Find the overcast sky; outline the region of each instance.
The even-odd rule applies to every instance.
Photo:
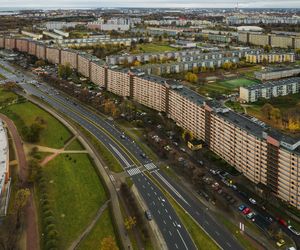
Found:
[[[300,8],[300,0],[231,0],[85,0],[49,0],[47,1],[43,0],[39,1],[35,0],[0,0],[0,7],[41,7],[53,7],[57,8],[70,7],[84,8],[99,7],[167,7],[167,8],[171,7],[192,8],[194,7],[203,8],[215,7],[220,8],[229,8],[236,7],[238,1],[240,8],[270,8]]]

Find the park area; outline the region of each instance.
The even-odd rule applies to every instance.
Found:
[[[96,167],[85,149],[79,140],[59,121],[50,114],[36,105],[13,93],[0,88],[0,102],[13,101],[20,99],[18,103],[12,103],[4,107],[1,112],[10,118],[15,124],[22,138],[27,160],[29,167],[29,181],[33,183],[33,191],[36,207],[41,249],[68,249],[72,243],[78,240],[83,232],[95,218],[98,211],[105,203],[108,199],[107,193],[100,177],[97,172]],[[112,216],[107,207],[104,213],[100,216],[91,232],[87,236],[82,246],[82,249],[88,249],[84,246],[94,246],[93,249],[98,248],[103,238],[110,237],[116,240]],[[100,228],[108,228],[107,233],[103,234],[99,237],[95,237],[95,232],[99,232]]]
[[[254,85],[260,83],[254,80],[250,80],[246,78],[236,78],[238,79],[233,79],[229,80],[219,81],[212,83],[205,83],[201,85],[198,85],[197,91],[202,95],[213,97],[215,97],[218,95],[224,95],[222,94],[228,95],[239,91],[239,87],[245,87]]]

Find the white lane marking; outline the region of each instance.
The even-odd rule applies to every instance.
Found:
[[[165,209],[166,213],[168,213],[168,211],[169,210]]]
[[[156,194],[158,193],[154,192],[155,195],[158,195]]]
[[[169,187],[175,194],[176,195],[182,200],[189,206],[191,205],[183,198],[181,194],[179,194],[177,190],[164,178],[161,174],[156,171],[155,170],[155,174]]]
[[[163,220],[163,223],[166,224],[166,222],[167,221]]]
[[[114,176],[112,175],[110,175],[110,178],[113,183],[115,180]]]
[[[169,233],[171,237],[172,235],[172,234],[170,230]]]
[[[231,244],[227,242],[226,243],[230,248],[231,246]]]
[[[130,165],[129,163],[120,152],[118,149],[113,146],[114,145],[109,144],[110,146],[120,158],[125,164],[127,167],[127,168],[131,167],[131,163]]]
[[[147,170],[149,171],[156,168],[156,165],[152,163],[149,163],[144,165]]]
[[[172,219],[172,218],[170,214],[169,217],[171,221]]]
[[[177,230],[177,231],[186,249],[188,250],[188,248],[183,238],[178,229]]]
[[[128,174],[131,176],[136,175],[141,173],[140,169],[138,168],[135,168],[127,170]]]
[[[160,210],[158,210],[158,213],[161,214]]]
[[[220,234],[217,230],[215,233],[219,236]]]
[[[175,242],[175,246],[178,250],[178,246]]]

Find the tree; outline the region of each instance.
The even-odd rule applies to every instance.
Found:
[[[196,83],[198,80],[198,76],[196,74],[189,72],[185,75],[185,79],[190,82],[192,83]]]
[[[263,114],[266,118],[270,120],[271,118],[271,113],[273,109],[273,106],[271,104],[267,103],[261,108],[263,109],[261,109]]]
[[[192,141],[194,138],[194,134],[193,136],[192,132],[185,130],[184,130],[182,134],[182,138],[185,142]]]
[[[60,64],[58,67],[58,76],[63,79],[67,79],[72,74],[72,70],[69,63],[68,63],[64,65]]]
[[[270,112],[270,114],[271,118],[277,122],[278,123],[281,118],[281,112],[279,108],[273,108]]]
[[[118,248],[114,239],[112,236],[110,236],[103,238],[103,240],[101,241],[101,245],[100,250],[119,250],[119,248]]]
[[[125,227],[127,230],[131,230],[136,224],[136,218],[131,216],[127,218],[126,217],[124,223]]]
[[[207,67],[206,66],[202,66],[201,69],[202,74],[203,73],[207,72]]]
[[[273,48],[269,45],[265,45],[263,48],[265,52],[269,53],[272,49]]]
[[[230,61],[226,62],[222,65],[222,67],[224,70],[228,70],[232,69],[233,66],[232,62],[228,62]]]
[[[40,67],[47,65],[46,64],[44,60],[39,60],[35,62],[35,66]]]

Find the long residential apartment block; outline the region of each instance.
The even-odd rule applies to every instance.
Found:
[[[263,84],[259,84],[246,87],[240,87],[240,99],[246,102],[254,102],[261,98],[269,99],[274,97],[283,96],[291,94],[299,93],[300,81],[300,77],[292,77],[294,78],[290,78],[274,81],[270,81]]]
[[[243,32],[239,32],[239,41],[242,43],[260,46],[271,45],[269,46],[280,48],[287,48],[296,49],[300,48],[300,38],[299,36],[283,34],[267,34],[259,33]]]
[[[273,80],[277,79],[290,77],[298,75],[300,75],[300,67],[296,68],[289,68],[283,67],[285,68],[268,68],[261,71],[254,72],[256,78],[262,81]]]
[[[133,63],[134,61],[138,61],[142,63],[147,63],[157,61],[159,61],[163,59],[172,60],[182,61],[186,61],[185,58],[194,58],[191,60],[204,60],[221,58],[228,57],[236,57],[241,58],[245,57],[249,53],[253,54],[262,52],[261,50],[255,49],[246,49],[227,51],[214,52],[208,53],[203,53],[203,51],[199,49],[187,50],[177,51],[171,52],[149,53],[138,54],[134,55],[135,54],[114,55],[106,57],[107,64],[112,65],[120,65],[126,63],[124,62]]]
[[[264,185],[271,189],[274,194],[284,201],[300,210],[300,154],[300,139],[287,136],[275,131],[257,119],[237,113],[214,101],[210,101],[188,88],[183,86],[178,82],[150,76],[146,76],[135,70],[119,69],[114,66],[109,67],[105,65],[98,64],[94,57],[85,53],[77,52],[77,63],[73,62],[73,66],[83,75],[90,78],[94,83],[117,95],[131,99],[165,114],[184,129],[193,133],[198,139],[203,140],[210,149],[233,166],[254,183]],[[299,78],[294,78],[288,81],[283,79],[281,84],[272,83],[254,86],[248,88],[266,87],[273,84],[277,88],[274,96],[299,91]],[[42,60],[45,56],[45,47],[37,43],[34,51],[34,41],[29,41],[29,51]],[[63,58],[66,54],[61,51],[60,58],[54,61],[64,62],[75,60],[71,55],[69,59]],[[6,47],[0,37],[0,44],[2,48]]]
[[[265,63],[263,62],[270,63],[276,63],[291,62],[289,63],[295,62],[295,54],[293,53],[264,53],[260,54],[247,54],[246,57],[246,62],[253,63]]]

